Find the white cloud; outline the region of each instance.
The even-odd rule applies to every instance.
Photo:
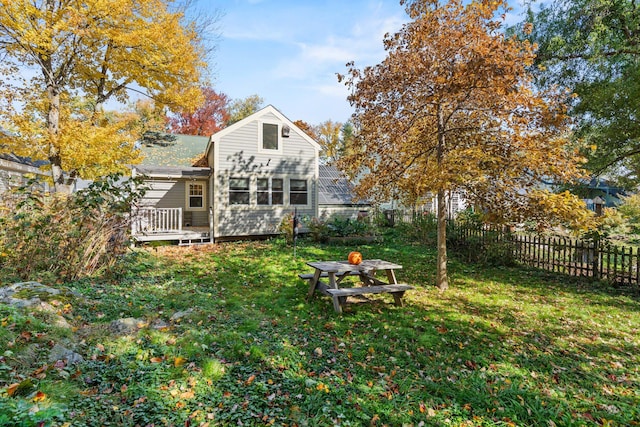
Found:
[[[398,13],[397,15],[381,18],[377,16],[360,16],[347,31],[341,32],[342,29],[336,29],[319,40],[297,43],[292,46],[293,52],[292,56],[280,60],[273,70],[273,76],[277,78],[291,78],[299,80],[304,80],[317,78],[320,72],[330,70],[334,73],[345,71],[345,64],[350,61],[354,61],[358,65],[372,65],[381,61],[384,57],[383,38],[386,33],[392,33],[398,31],[406,20],[404,14]]]

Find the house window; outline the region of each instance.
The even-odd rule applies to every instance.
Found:
[[[201,182],[187,182],[186,185],[187,206],[187,210],[205,210],[205,183]]]
[[[279,150],[278,141],[278,124],[264,123],[262,125],[262,148],[265,150]]]
[[[304,205],[308,204],[308,189],[306,180],[294,179],[290,179],[289,199],[291,205]]]
[[[283,198],[284,190],[283,179],[272,179],[272,205],[282,205],[284,202],[284,196]]]
[[[258,178],[257,183],[257,205],[279,205],[283,204],[283,180],[274,178],[271,179],[267,178]]]
[[[249,185],[249,178],[230,178],[229,183],[229,204],[232,205],[248,205],[250,200]]]

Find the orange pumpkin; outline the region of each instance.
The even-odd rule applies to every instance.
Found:
[[[353,251],[349,253],[348,258],[348,262],[351,264],[356,265],[360,264],[363,260],[362,254],[361,253],[356,251]]]

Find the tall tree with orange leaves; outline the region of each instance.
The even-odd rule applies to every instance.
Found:
[[[137,136],[125,131],[129,126],[120,119],[115,120],[103,111],[103,104],[112,99],[125,103],[132,92],[141,93],[173,111],[195,108],[201,101],[200,76],[205,64],[206,49],[194,22],[186,19],[179,2],[161,0],[0,0],[0,53],[6,73],[0,84],[0,126],[6,130],[0,137],[3,148],[40,160],[48,160],[56,191],[70,191],[69,183],[64,176],[93,178],[109,171],[126,170],[126,165],[135,161],[137,155],[132,145]],[[83,107],[77,108],[78,99]]]
[[[208,136],[213,134],[225,127],[230,115],[228,111],[229,99],[226,94],[216,92],[212,87],[203,87],[202,90],[204,98],[204,103],[198,107],[192,112],[182,112],[170,117],[169,122],[169,127],[172,132],[182,134]]]
[[[534,91],[527,69],[534,61],[534,45],[505,36],[502,30],[508,2],[502,0],[477,0],[467,3],[460,0],[401,0],[411,20],[395,34],[388,34],[383,41],[388,55],[380,64],[360,69],[349,62],[347,76],[338,75],[350,91],[349,101],[356,110],[351,120],[357,133],[337,165],[352,177],[361,177],[356,190],[360,196],[386,201],[395,194],[424,194],[431,192],[437,195],[438,251],[436,285],[442,290],[448,288],[446,232],[446,193],[453,191],[463,192],[470,201],[500,219],[513,218],[549,198],[556,202],[565,200],[537,189],[542,179],[567,180],[579,175],[579,162],[573,150],[567,147],[568,122],[563,101],[563,93]]]

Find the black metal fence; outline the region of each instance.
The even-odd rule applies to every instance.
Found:
[[[587,241],[562,237],[553,237],[516,233],[502,230],[490,229],[467,228],[463,226],[453,226],[453,238],[463,244],[473,245],[475,250],[500,252],[498,256],[502,257],[507,256],[516,262],[533,267],[574,276],[591,277],[595,279],[608,281],[620,285],[631,285],[640,286],[640,252],[638,247],[621,246],[599,240]]]

